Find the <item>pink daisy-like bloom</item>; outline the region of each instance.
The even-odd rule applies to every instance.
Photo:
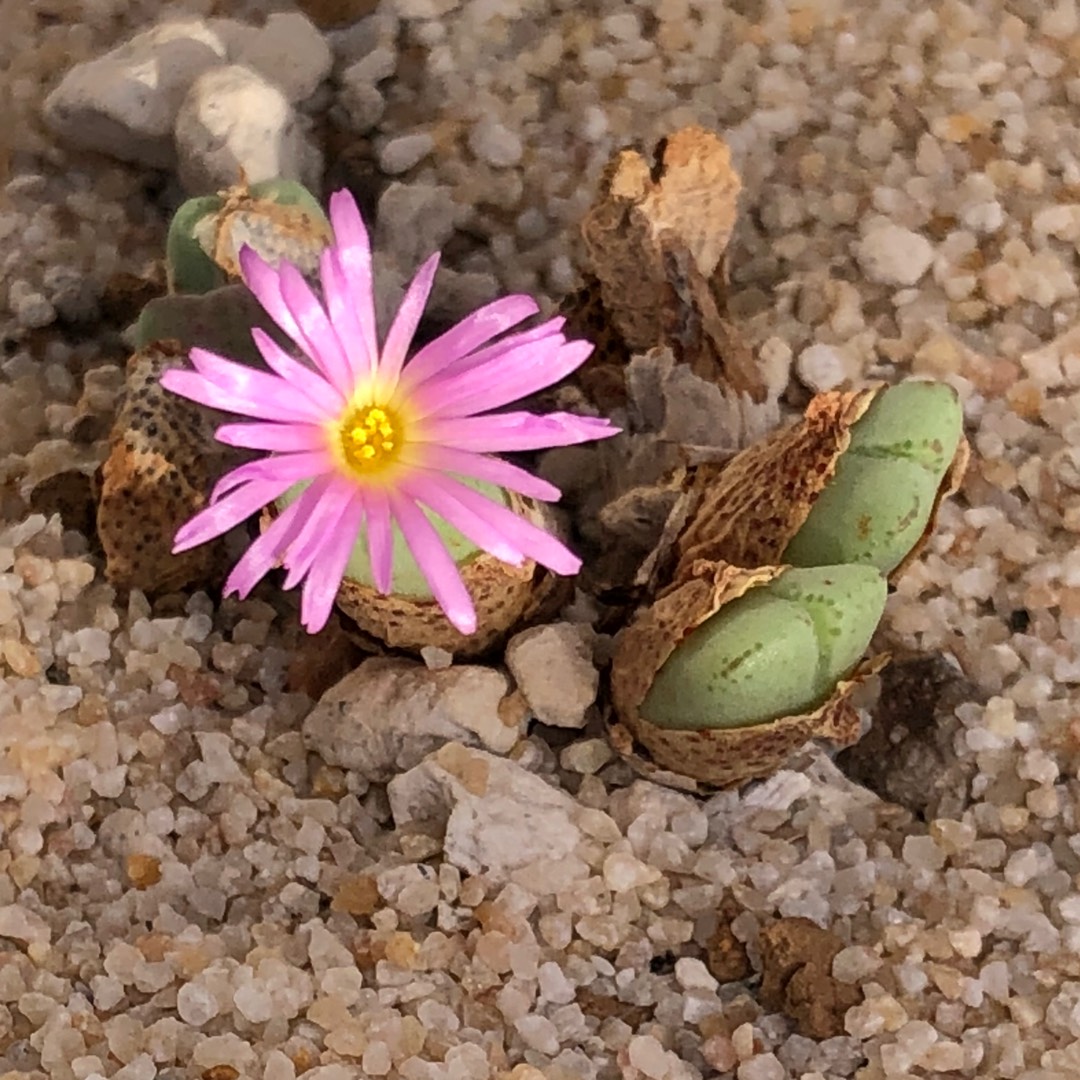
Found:
[[[560,575],[576,574],[581,561],[554,537],[462,481],[481,481],[536,500],[555,501],[562,494],[555,486],[492,454],[575,444],[612,436],[620,430],[605,420],[564,413],[492,412],[556,383],[579,367],[593,350],[590,343],[565,339],[560,317],[523,331],[504,333],[539,311],[532,298],[515,294],[487,304],[406,359],[439,265],[438,253],[424,263],[409,286],[380,348],[376,329],[370,239],[352,195],[340,190],[329,200],[334,242],[321,253],[321,302],[296,267],[284,262],[275,270],[247,247],[239,254],[244,282],[308,363],[293,357],[258,327],[251,332],[269,373],[195,347],[189,354],[194,370],[171,369],[161,377],[167,390],[204,405],[254,420],[220,426],[215,437],[226,444],[265,452],[269,455],[230,471],[216,484],[207,506],[177,530],[173,551],[182,552],[221,535],[303,483],[308,485],[253,542],[228,577],[225,590],[244,596],[275,566],[285,565],[287,589],[302,581],[301,620],[310,633],[326,624],[353,548],[365,536],[373,584],[384,595],[392,590],[394,522],[447,619],[465,635],[476,631],[476,611],[453,558],[423,508],[455,528],[475,546],[516,567],[530,559]]]

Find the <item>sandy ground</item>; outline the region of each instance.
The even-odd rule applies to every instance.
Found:
[[[533,728],[505,757],[461,751],[426,760],[390,786],[347,761],[348,737],[311,735],[313,702],[286,675],[304,650],[291,601],[267,586],[243,605],[206,592],[157,602],[113,592],[85,521],[34,516],[25,481],[51,455],[78,457],[74,420],[108,414],[126,354],[116,330],[135,313],[115,307],[117,274],[143,275],[160,255],[176,177],[63,148],[40,123],[41,99],[72,63],[103,53],[157,16],[158,5],[89,0],[0,0],[0,373],[0,1076],[71,1078],[403,1077],[407,1080],[568,1077],[906,1080],[942,1076],[1052,1080],[1080,1074],[1080,866],[1075,689],[1080,676],[1080,346],[1076,257],[1080,234],[1080,34],[1075,3],[947,2],[604,0],[385,0],[357,26],[332,34],[336,74],[308,108],[339,125],[326,183],[360,177],[378,193],[395,138],[428,131],[431,150],[397,179],[450,192],[456,219],[430,225],[472,284],[558,296],[573,283],[576,225],[611,150],[694,121],[719,130],[731,144],[745,185],[732,251],[732,306],[753,345],[806,384],[921,374],[948,380],[962,394],[974,456],[962,493],[945,509],[937,537],[891,598],[880,643],[911,659],[885,684],[872,749],[836,764],[816,750],[766,784],[700,801],[633,778],[592,728],[568,733]],[[385,213],[379,242],[391,263],[430,239]],[[488,699],[450,679],[441,692],[476,720]],[[376,100],[343,73],[378,49]],[[422,795],[435,801],[427,818],[406,811]]]

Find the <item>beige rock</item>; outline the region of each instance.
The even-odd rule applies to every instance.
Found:
[[[427,755],[449,742],[483,746],[500,753],[508,753],[521,734],[521,722],[507,724],[500,706],[510,687],[507,677],[494,669],[475,665],[461,665],[435,671],[413,661],[399,658],[370,658],[328,691],[303,723],[304,744],[330,764],[357,771],[371,781],[384,782],[420,763]]]

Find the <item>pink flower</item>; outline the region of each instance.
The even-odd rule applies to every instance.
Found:
[[[475,608],[449,551],[422,508],[434,513],[480,548],[514,566],[530,559],[561,575],[576,574],[581,562],[559,540],[466,484],[463,479],[485,482],[537,500],[558,500],[558,488],[491,454],[576,444],[617,434],[609,421],[564,413],[492,412],[563,379],[585,361],[593,345],[564,338],[561,318],[503,336],[539,309],[528,296],[506,296],[479,309],[405,360],[432,286],[439,256],[428,258],[414,277],[380,346],[375,323],[370,242],[352,195],[342,190],[331,197],[329,210],[336,241],[321,254],[322,303],[292,264],[273,269],[248,248],[240,256],[244,281],[309,364],[292,357],[259,328],[251,331],[270,373],[194,348],[189,355],[195,370],[170,370],[161,379],[167,390],[213,408],[242,415],[255,422],[224,424],[215,434],[222,443],[267,452],[267,456],[230,471],[215,486],[208,506],[177,530],[173,552],[187,550],[222,534],[306,481],[307,486],[251,545],[231,573],[224,590],[245,596],[274,565],[286,566],[286,589],[302,582],[301,619],[311,633],[325,626],[354,546],[364,535],[374,584],[383,594],[392,591],[392,522],[397,525],[433,594],[452,624],[465,634],[476,630]]]

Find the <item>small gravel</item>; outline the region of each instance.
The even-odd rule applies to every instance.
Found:
[[[766,1080],[959,1076],[1049,1080],[1076,1075],[1080,1051],[1080,878],[1077,689],[1080,684],[1080,301],[1075,270],[1080,233],[1075,4],[808,0],[797,6],[684,0],[501,3],[490,0],[383,0],[355,24],[328,33],[336,76],[303,107],[355,139],[367,176],[397,173],[443,213],[418,231],[414,201],[385,198],[377,235],[394,263],[445,229],[451,279],[537,293],[550,305],[573,279],[577,224],[611,151],[696,121],[724,132],[745,184],[731,254],[730,309],[763,359],[795,360],[799,380],[897,378],[912,374],[948,380],[962,397],[975,457],[961,496],[946,505],[936,536],[890,597],[881,643],[899,652],[952,654],[977,692],[955,710],[954,758],[970,781],[947,816],[924,822],[853,783],[817,751],[762,786],[701,801],[632,777],[591,729],[521,737],[499,771],[480,750],[446,748],[395,778],[397,821],[385,785],[310,750],[302,726],[316,704],[289,676],[306,647],[290,599],[266,589],[247,601],[115,594],[91,539],[18,494],[39,443],[83,438],[110,403],[124,358],[116,305],[118,275],[143,273],[160,255],[177,178],[63,148],[42,125],[41,100],[72,64],[99,56],[159,17],[158,3],[2,4],[0,174],[0,665],[0,1075],[40,1078],[339,1080],[539,1080],[543,1077]],[[823,979],[854,994],[832,1037],[811,1037],[760,1001],[758,979],[713,972],[761,971],[763,928],[806,918],[840,947]],[[522,775],[545,801],[532,826],[522,812]],[[341,5],[304,0],[315,20]],[[229,5],[229,16],[255,17],[255,3]],[[485,768],[502,785],[488,798]]]

